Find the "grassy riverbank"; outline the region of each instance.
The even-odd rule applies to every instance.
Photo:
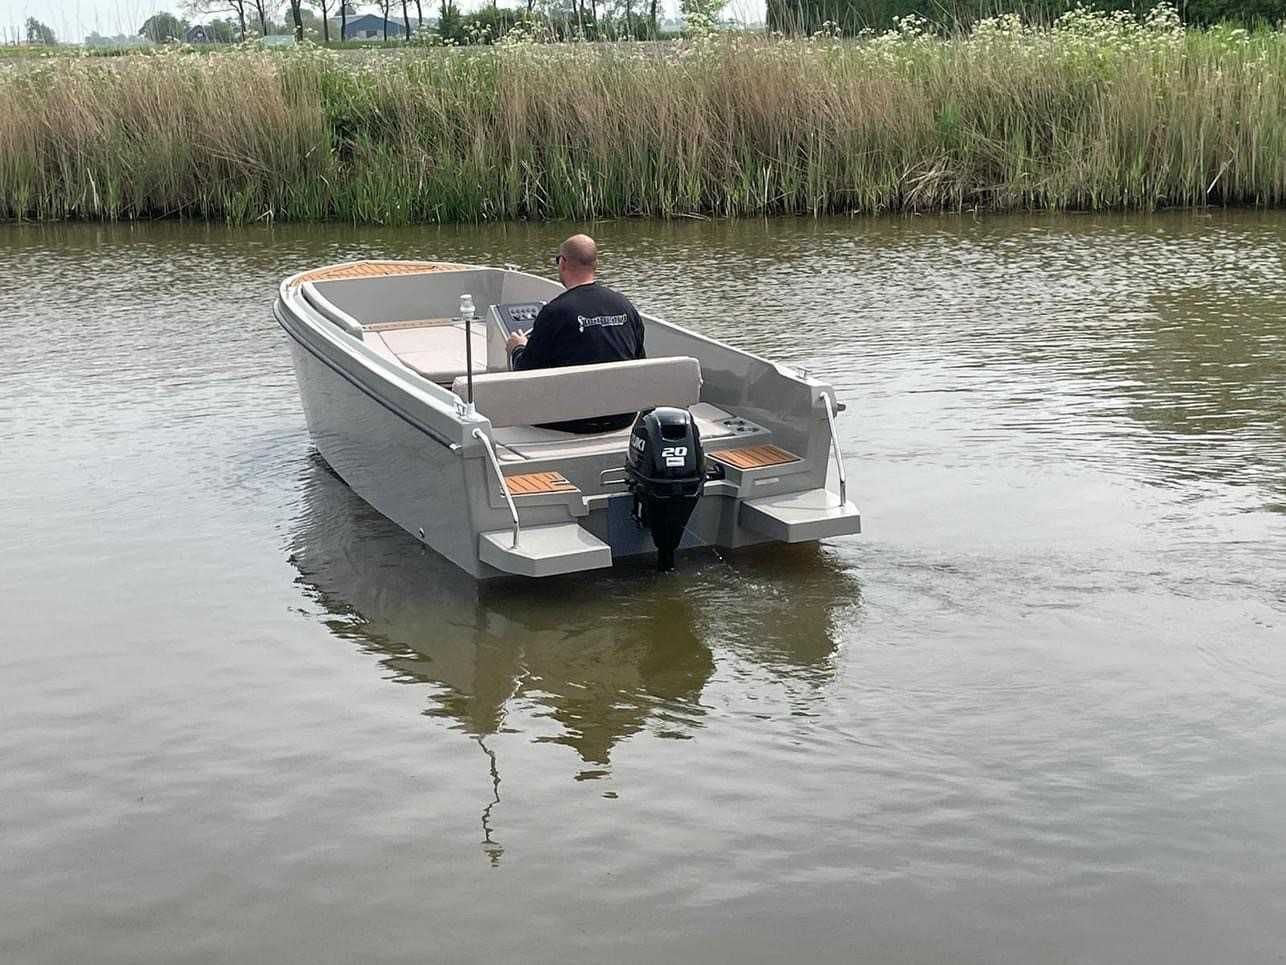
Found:
[[[1009,18],[984,22],[967,35],[937,38],[914,24],[881,36],[792,40],[717,35],[673,45],[535,45],[392,53],[356,59],[315,50],[58,58],[0,67],[0,216],[43,219],[179,216],[233,221],[334,219],[386,223],[643,215],[869,212],[896,210],[1143,207],[1224,203],[1277,205],[1286,200],[1286,32],[1185,31],[1164,12],[1145,22],[1076,12],[1052,28],[1030,29]]]

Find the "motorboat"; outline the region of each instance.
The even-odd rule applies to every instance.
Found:
[[[442,262],[357,261],[301,271],[282,281],[273,312],[288,336],[308,430],[325,463],[373,508],[475,578],[548,576],[611,567],[614,560],[654,553],[662,570],[672,567],[675,551],[702,546],[731,549],[766,542],[803,543],[860,532],[860,513],[848,498],[845,465],[834,425],[841,406],[829,384],[644,313],[646,360],[511,372],[505,340],[515,331],[529,329],[541,307],[562,292],[562,285],[518,269]],[[549,426],[622,413],[638,413],[631,427],[579,435]]]

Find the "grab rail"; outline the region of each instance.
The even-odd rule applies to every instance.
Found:
[[[487,435],[479,428],[474,428],[471,434],[482,442],[487,452],[492,467],[498,479],[501,491],[507,503],[511,516],[513,525],[512,548],[517,548],[519,542],[520,528],[519,518],[511,495],[508,489],[497,457],[491,441]]]
[[[360,340],[364,340],[364,329],[358,321],[338,308],[320,293],[312,282],[305,282],[301,287],[304,300],[310,304],[319,314],[348,334]]]
[[[842,455],[835,426],[835,419],[830,396],[823,391],[822,397],[828,421],[831,441],[837,464],[841,504],[846,503],[846,474]]]

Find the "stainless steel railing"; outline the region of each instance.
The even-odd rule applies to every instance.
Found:
[[[822,397],[829,426],[831,441],[837,465],[841,504],[846,503],[846,476],[843,458],[836,430],[834,413],[830,396],[824,392]]]

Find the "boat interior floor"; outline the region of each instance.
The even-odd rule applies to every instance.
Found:
[[[493,435],[501,462],[513,462],[538,459],[563,459],[625,451],[631,431],[630,427],[603,433],[581,435],[533,426],[513,426],[493,429]],[[771,435],[763,428],[747,432],[742,422],[725,410],[707,403],[697,403],[689,408],[697,424],[703,445],[735,438],[740,446],[743,441],[761,443]]]
[[[363,326],[363,341],[372,350],[386,359],[402,365],[437,383],[449,388],[453,380],[467,372],[463,321],[445,318],[370,323]],[[532,426],[510,426],[493,429],[499,459],[505,464],[533,460],[562,459],[624,451],[631,431],[630,427],[598,434],[578,434]],[[738,445],[766,443],[771,435],[766,430],[744,422],[725,410],[708,403],[699,403],[690,407],[705,445],[735,438]],[[475,375],[486,373],[487,344],[485,323],[474,323],[472,329],[472,367]]]

